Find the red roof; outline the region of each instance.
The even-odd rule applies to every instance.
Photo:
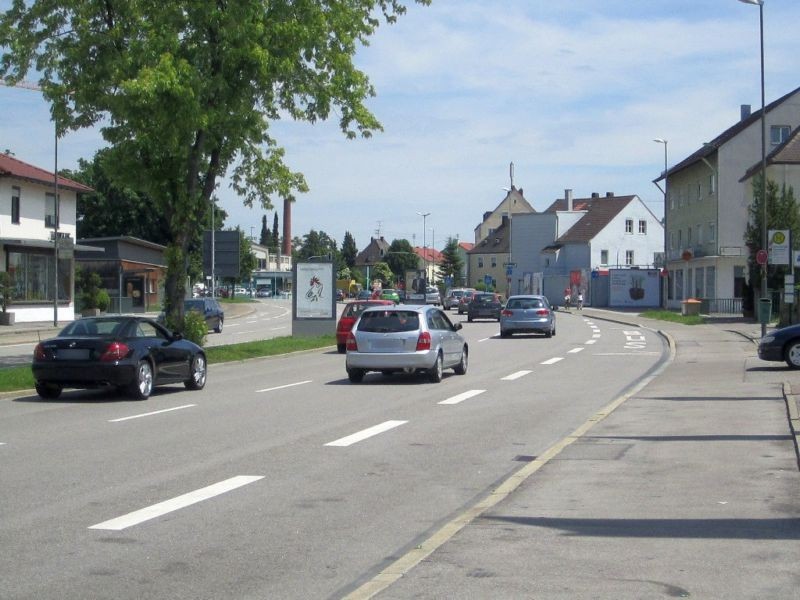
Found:
[[[468,252],[473,249],[474,245],[474,243],[459,241],[458,246],[465,250],[467,252]]]
[[[443,258],[442,253],[434,248],[429,247],[424,249],[418,246],[414,248],[414,252],[422,259],[427,262],[437,264],[442,262]]]
[[[55,187],[54,182],[54,174],[43,169],[34,166],[19,160],[5,153],[0,153],[0,177],[12,177],[48,186]],[[95,191],[91,188],[68,178],[58,176],[58,187],[77,192],[90,192]]]

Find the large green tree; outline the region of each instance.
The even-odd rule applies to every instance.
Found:
[[[390,245],[385,257],[385,261],[389,266],[397,281],[404,280],[406,271],[419,269],[420,260],[419,256],[415,253],[413,248],[409,241],[405,239],[394,239]]]
[[[463,276],[463,272],[464,262],[461,257],[458,250],[458,239],[450,237],[447,242],[442,252],[442,261],[438,268],[442,277],[450,276],[454,286],[464,285]]]
[[[366,74],[355,67],[353,59],[358,46],[367,44],[382,20],[392,22],[406,10],[401,0],[189,0],[161,2],[146,0],[14,0],[10,8],[0,15],[0,76],[13,85],[34,69],[42,74],[39,83],[50,102],[58,133],[98,124],[108,145],[113,178],[150,196],[166,220],[170,233],[165,305],[172,322],[181,323],[190,246],[220,178],[230,171],[232,185],[248,207],[257,203],[270,209],[274,197],[295,200],[295,193],[308,190],[304,177],[284,164],[284,152],[270,132],[270,123],[284,116],[313,123],[335,113],[346,137],[368,136],[382,127],[364,103],[375,92]]]
[[[342,258],[346,265],[351,269],[353,269],[355,265],[355,261],[358,254],[358,251],[354,237],[349,231],[345,231],[344,238],[342,243],[341,252]]]

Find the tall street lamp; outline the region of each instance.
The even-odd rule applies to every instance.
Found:
[[[423,295],[427,293],[427,277],[428,273],[427,260],[426,237],[426,219],[431,213],[429,212],[425,213],[417,212],[418,215],[423,217],[423,263],[425,271],[424,280],[424,288],[422,291]]]
[[[764,48],[763,9],[763,0],[738,0],[743,3],[759,6],[760,57],[761,95],[761,197],[763,212],[762,217],[763,221],[762,234],[762,250],[768,250],[767,212],[766,183],[766,135],[765,112],[765,81]],[[767,261],[761,267],[761,296],[762,300],[767,298]],[[766,333],[766,319],[762,319],[761,328],[762,338]]]
[[[668,305],[669,277],[668,264],[668,235],[667,226],[668,204],[668,143],[667,139],[657,138],[652,141],[664,145],[664,186],[662,191],[664,198],[664,220],[663,224],[664,232],[664,262],[663,266],[665,283],[662,287],[663,293],[662,306],[665,310]]]

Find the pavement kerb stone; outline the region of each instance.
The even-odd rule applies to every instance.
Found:
[[[794,440],[795,451],[798,459],[798,467],[800,467],[800,394],[794,394],[790,382],[783,382],[783,393],[786,404],[789,422]]]

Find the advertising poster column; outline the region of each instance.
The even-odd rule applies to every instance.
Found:
[[[317,336],[335,333],[336,321],[335,279],[334,266],[332,262],[308,262],[306,263],[296,263],[293,268],[295,287],[292,297],[293,314],[292,319],[292,335],[303,336]]]

